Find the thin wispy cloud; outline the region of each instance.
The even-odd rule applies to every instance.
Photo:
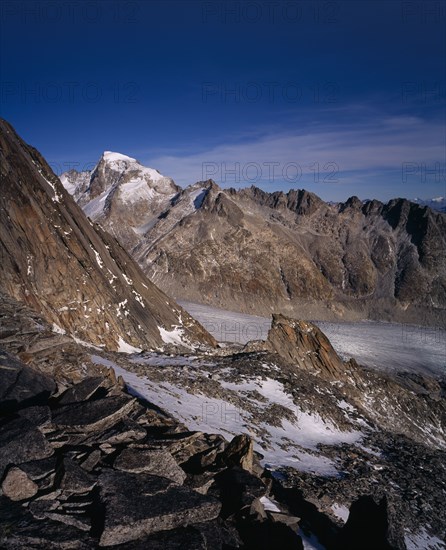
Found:
[[[363,178],[370,184],[375,176],[377,181],[386,173],[401,178],[402,167],[406,163],[432,168],[440,162],[444,169],[445,157],[445,129],[441,121],[426,120],[415,116],[400,115],[368,118],[367,122],[351,119],[326,124],[298,126],[266,135],[251,129],[246,139],[234,142],[230,135],[218,146],[188,154],[167,154],[144,159],[150,165],[171,176],[181,185],[187,185],[210,175],[224,186],[242,186],[251,184],[281,187],[295,183],[313,181],[307,177],[314,177],[315,166],[323,172],[325,166],[335,164],[339,169],[336,184],[340,186],[355,182],[360,184]],[[301,178],[297,179],[293,165],[298,165],[302,171]],[[283,171],[288,165],[288,177],[283,178]],[[261,168],[260,175],[255,165]],[[271,180],[272,168],[275,177]]]

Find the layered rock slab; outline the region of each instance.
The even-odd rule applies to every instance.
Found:
[[[163,451],[157,451],[145,448],[125,448],[114,463],[114,468],[129,473],[146,473],[163,477],[169,479],[178,484],[182,484],[187,476],[180,467],[170,453]]]
[[[12,410],[26,405],[37,404],[44,401],[55,391],[56,387],[54,380],[38,372],[17,360],[12,355],[0,349],[0,411]]]
[[[195,522],[213,520],[220,514],[221,504],[217,499],[201,495],[191,490],[176,484],[172,481],[165,478],[149,474],[133,474],[125,472],[105,471],[99,477],[100,498],[105,508],[104,529],[100,539],[100,546],[121,544],[155,532],[167,530],[189,525]],[[139,499],[134,499],[137,494]]]

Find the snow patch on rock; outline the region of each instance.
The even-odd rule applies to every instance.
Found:
[[[126,342],[120,337],[119,336],[118,345],[118,352],[127,354],[140,353],[142,350],[129,344]]]

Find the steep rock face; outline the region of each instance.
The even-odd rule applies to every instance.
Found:
[[[355,196],[341,204],[328,204],[312,193],[304,190],[268,193],[257,188],[222,190],[212,180],[191,185],[161,205],[149,207],[150,222],[128,235],[123,233],[135,225],[131,209],[121,216],[127,229],[121,228],[118,237],[149,277],[165,291],[182,300],[203,302],[228,309],[264,314],[279,311],[301,318],[350,319],[367,318],[426,324],[440,324],[446,322],[446,215],[400,198],[385,204],[375,200],[363,202]],[[105,212],[99,223],[113,232],[113,214]],[[95,201],[86,192],[82,197],[86,213]]]
[[[39,153],[20,139],[8,123],[0,120],[0,212],[0,248],[1,268],[0,291],[26,304],[44,316],[60,332],[65,331],[82,340],[114,350],[128,351],[132,349],[160,347],[173,340],[188,345],[215,344],[213,338],[185,312],[145,277],[137,265],[113,238],[88,221]]]
[[[446,419],[446,404],[444,398],[445,381],[418,374],[403,373],[393,376],[383,373],[379,374],[366,367],[360,366],[353,358],[345,362],[340,358],[323,332],[313,323],[288,318],[276,313],[272,320],[272,325],[263,349],[279,356],[291,366],[294,372],[307,373],[317,379],[341,386],[345,397],[381,425],[384,429],[405,435],[411,439],[445,449],[444,430]],[[426,428],[428,421],[434,418],[433,427]]]

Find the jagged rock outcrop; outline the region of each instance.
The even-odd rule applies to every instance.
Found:
[[[253,446],[253,442],[251,438],[245,434],[238,435],[240,436],[235,436],[223,453],[221,458],[224,464],[228,466],[238,466],[252,474],[253,471],[254,461]]]
[[[187,525],[204,521],[211,521],[217,518],[222,506],[218,500],[182,487],[167,478],[143,473],[139,474],[132,474],[121,472],[105,472],[100,475],[99,482],[101,499],[105,507],[105,525],[100,541],[101,546],[121,544],[161,531],[167,531]],[[140,496],[135,500],[135,494]]]
[[[446,426],[445,380],[441,378],[437,379],[421,374],[400,373],[394,376],[384,373],[379,374],[365,367],[358,365],[355,360],[343,361],[336,352],[323,332],[313,323],[291,319],[275,313],[272,317],[272,325],[262,349],[282,357],[294,370],[307,372],[318,379],[342,386],[345,395],[352,404],[363,410],[386,430],[404,434],[418,441],[445,448],[444,433]],[[427,429],[423,422],[428,418],[434,418],[433,426]],[[389,414],[397,409],[400,414]]]
[[[7,122],[0,120],[0,271],[0,291],[26,304],[43,315],[48,322],[54,323],[54,331],[66,332],[79,339],[110,349],[125,351],[162,347],[169,343],[183,344],[187,346],[215,345],[214,339],[192,318],[145,277],[137,265],[111,236],[89,222],[37,151],[23,142]]]
[[[446,216],[442,213],[404,199],[395,199],[386,204],[375,200],[364,202],[354,196],[344,203],[328,204],[307,190],[268,193],[255,187],[238,190],[219,188],[215,181],[197,183],[177,193],[170,201],[146,208],[150,222],[141,227],[127,204],[120,213],[127,228],[119,228],[121,242],[129,249],[147,275],[171,295],[187,301],[203,302],[228,309],[265,315],[276,309],[299,318],[346,319],[368,318],[442,325],[446,322]],[[91,210],[92,215],[109,231],[117,231],[114,214],[103,211],[99,217]],[[80,200],[86,212],[96,200],[87,190]],[[129,178],[128,171],[123,171],[120,177]],[[83,177],[80,173],[78,183],[82,186]]]
[[[290,319],[280,314],[273,314],[271,328],[268,334],[267,344],[266,348],[276,353],[299,368],[321,376],[326,379],[337,380],[342,379],[346,370],[345,365],[333,348],[329,340],[317,326],[309,322]]]

